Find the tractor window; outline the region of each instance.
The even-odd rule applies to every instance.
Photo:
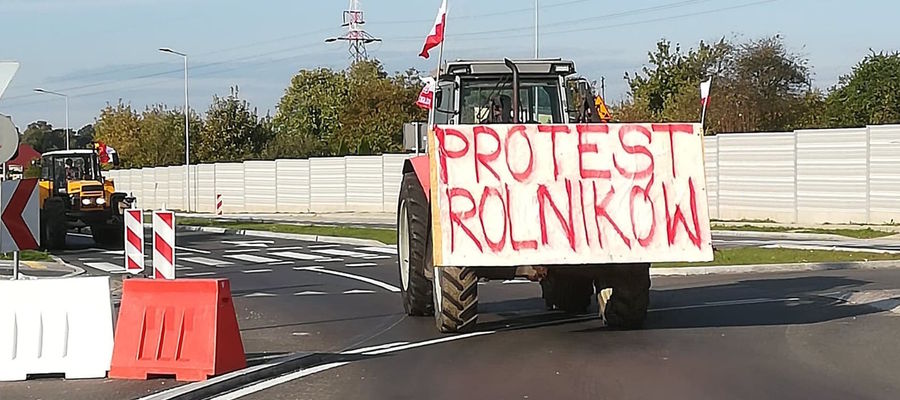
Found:
[[[42,172],[43,172],[45,179],[64,180],[98,180],[100,174],[99,169],[92,157],[88,155],[74,155],[66,157],[57,157],[53,159],[52,163],[44,163],[45,167]],[[52,164],[52,170],[48,167]],[[48,176],[53,173],[55,176]]]
[[[502,123],[513,123],[512,88],[511,77],[503,77],[499,79],[475,79],[463,82],[461,93],[461,124]],[[519,100],[520,104],[519,114],[521,123],[563,123],[559,88],[559,82],[556,78],[538,79],[530,79],[526,77],[521,80]]]
[[[445,124],[449,124],[453,116],[452,112],[455,107],[455,82],[441,82],[438,87],[438,91],[435,95],[434,106],[435,106],[434,115],[434,123],[442,125]]]

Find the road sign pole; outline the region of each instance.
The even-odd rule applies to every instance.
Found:
[[[20,255],[19,251],[14,251],[13,254],[13,280],[18,280],[19,276],[20,259]]]

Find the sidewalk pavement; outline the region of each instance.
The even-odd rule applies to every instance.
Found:
[[[66,277],[76,276],[85,272],[83,269],[64,263],[62,260],[58,259],[49,262],[25,261],[20,262],[19,275],[19,279],[61,278]],[[13,274],[12,272],[13,268],[12,261],[3,259],[0,263],[0,279],[11,279]]]
[[[394,228],[396,223],[396,213],[376,212],[335,212],[331,213],[272,214],[232,214],[221,216],[217,216],[213,214],[188,213],[178,213],[178,217],[188,217],[203,218],[225,221],[271,223],[354,226],[377,228]],[[751,226],[763,228],[786,228],[799,230],[810,229],[870,229],[898,233],[889,239],[900,239],[900,225],[859,225],[843,224],[839,225],[827,224],[789,224],[765,222],[719,221],[713,221],[712,225],[719,227],[732,227]]]

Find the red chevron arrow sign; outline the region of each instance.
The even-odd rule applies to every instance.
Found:
[[[0,184],[0,227],[0,252],[5,253],[22,250],[38,249],[40,241],[40,216],[38,183],[37,179],[18,180],[6,181]]]

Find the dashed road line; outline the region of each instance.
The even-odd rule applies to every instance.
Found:
[[[203,257],[182,257],[179,261],[183,261],[206,266],[215,267],[220,267],[224,266],[233,265],[231,262],[223,260],[209,258]]]
[[[356,248],[356,250],[361,251],[381,253],[391,255],[396,255],[397,251],[395,247],[379,247],[366,247]]]
[[[353,294],[372,294],[376,292],[371,290],[355,289],[351,289],[353,290],[348,290],[343,292],[342,294],[352,295]]]
[[[372,254],[355,252],[351,251],[336,249],[325,249],[321,250],[313,250],[318,253],[327,254],[333,256],[348,257],[357,258],[361,258],[375,256]]]
[[[210,276],[215,275],[215,273],[213,272],[194,272],[192,273],[187,273],[182,276],[189,277]]]
[[[320,295],[325,295],[328,293],[317,291],[304,291],[302,292],[295,293],[292,295],[297,296],[301,296]]]
[[[212,254],[212,252],[210,251],[198,249],[189,248],[181,246],[176,246],[176,249],[188,252],[202,254]]]
[[[226,255],[225,257],[253,263],[270,263],[282,261],[282,260],[265,257],[247,254],[236,254],[234,255]]]
[[[311,249],[325,249],[339,247],[341,246],[337,244],[320,244],[318,245],[309,245],[308,248]]]
[[[373,267],[378,265],[375,263],[350,263],[345,265],[347,267],[353,268],[368,267]]]
[[[266,254],[278,257],[307,261],[316,261],[321,260],[326,257],[319,255],[301,253],[290,251],[283,251],[279,252],[270,252]]]
[[[343,277],[360,281],[382,288],[391,292],[398,293],[401,291],[399,288],[390,284],[366,277],[362,276],[338,271],[330,270],[320,266],[316,266],[314,267],[295,267],[294,270],[299,271],[304,271],[322,273]]]
[[[267,264],[267,265],[272,266],[278,266],[291,265],[295,263],[291,261],[283,261],[281,262],[276,262]]]
[[[277,295],[269,293],[263,292],[256,292],[248,294],[247,294],[240,297],[249,298],[272,297],[277,297]]]
[[[268,273],[274,271],[271,269],[256,269],[252,270],[243,270],[242,272],[246,274],[247,274]]]

